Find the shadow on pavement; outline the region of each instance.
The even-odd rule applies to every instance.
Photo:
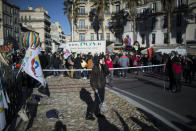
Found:
[[[93,104],[93,100],[91,96],[91,93],[89,92],[84,88],[83,87],[80,91],[80,99],[84,101],[87,105],[87,110],[86,114],[87,116],[89,112],[92,108]]]
[[[31,100],[27,102],[27,107],[29,111],[29,115],[30,115],[28,124],[26,130],[27,131],[33,126],[34,118],[36,117],[37,113],[38,104],[38,100],[32,98]]]
[[[142,109],[138,108],[136,109],[147,117],[145,119],[150,122],[153,123],[156,128],[155,128],[151,126],[149,126],[144,123],[140,120],[134,117],[131,117],[130,119],[142,127],[142,131],[158,131],[156,130],[163,131],[173,131],[175,130],[171,128],[158,119],[154,117],[154,116],[147,112]]]
[[[176,126],[183,131],[194,131],[196,130],[189,128],[191,127],[188,127],[185,125],[178,122],[173,122],[175,121],[171,122]]]
[[[114,110],[114,111],[119,119],[123,127],[123,130],[126,131],[130,131],[128,126],[124,120],[116,110]]]
[[[55,125],[55,130],[53,131],[67,131],[67,129],[66,125],[64,125],[61,121],[57,121]]]
[[[186,123],[191,126],[196,126],[196,118],[192,116],[189,115],[185,116],[191,120],[189,123]]]
[[[101,116],[103,117],[98,117],[98,123],[99,131],[120,131],[120,129],[117,129],[119,128],[109,122],[105,117],[106,116]]]

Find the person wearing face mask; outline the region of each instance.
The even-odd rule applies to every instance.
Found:
[[[98,94],[102,102],[104,101],[105,89],[106,80],[106,76],[109,74],[109,70],[105,63],[105,59],[104,56],[101,55],[97,61],[96,61],[91,73],[90,84],[94,92],[95,98],[95,100],[92,107],[94,107],[87,113],[86,118],[86,120],[95,120],[95,118],[93,116],[94,113],[97,117],[100,117],[104,115],[101,115],[99,106],[100,102],[99,97],[98,99]]]

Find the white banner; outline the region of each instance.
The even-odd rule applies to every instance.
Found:
[[[38,49],[34,49],[30,48],[26,51],[25,58],[23,59],[22,68],[26,73],[32,77],[37,80],[45,87],[46,83],[43,73],[41,66],[40,61],[38,56],[40,52]]]
[[[95,53],[99,54],[103,52],[105,55],[106,47],[106,41],[82,41],[80,42],[69,42],[65,44],[60,46],[60,48],[65,48],[70,50],[70,52],[75,52],[79,54],[79,53],[88,54],[90,52],[91,54],[95,54]]]

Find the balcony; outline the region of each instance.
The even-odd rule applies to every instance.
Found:
[[[51,30],[51,28],[47,26],[45,26],[44,29],[48,32],[52,31]]]
[[[84,31],[88,30],[88,26],[78,26],[80,27],[76,26],[76,30],[80,31]]]
[[[111,14],[111,12],[106,12],[105,14],[106,16],[110,16]]]
[[[120,3],[120,0],[111,0],[112,3]]]
[[[88,16],[88,13],[80,13],[77,15],[82,16]]]
[[[78,1],[79,4],[83,4],[84,2],[84,4],[88,2],[88,0],[78,0]]]

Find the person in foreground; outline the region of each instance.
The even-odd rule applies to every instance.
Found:
[[[105,61],[104,56],[99,56],[99,58],[95,63],[94,67],[93,67],[91,76],[90,80],[90,84],[94,92],[95,98],[95,100],[93,104],[92,109],[88,112],[86,116],[86,120],[95,120],[95,118],[93,116],[94,113],[97,117],[101,117],[104,116],[100,113],[100,109],[99,107],[100,101],[98,97],[98,94],[102,102],[104,101],[105,87],[106,81],[106,77],[109,73],[109,70],[105,63]]]

